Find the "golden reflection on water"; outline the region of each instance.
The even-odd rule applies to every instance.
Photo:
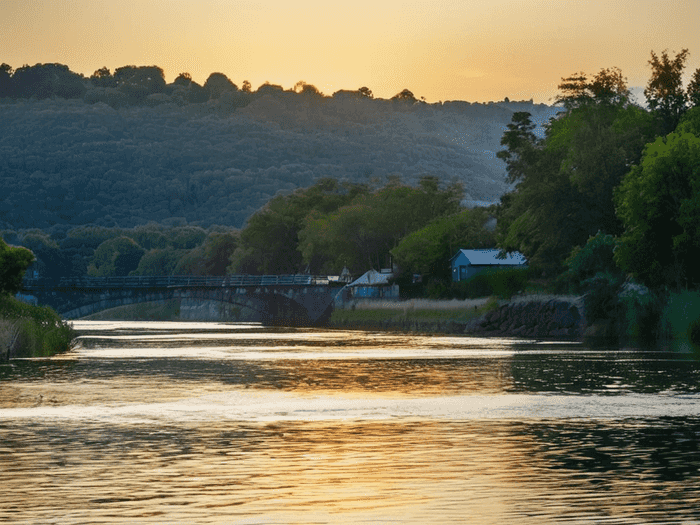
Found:
[[[639,375],[626,357],[620,370],[606,357],[611,378],[598,378],[600,368],[584,367],[575,375],[570,355],[554,348],[551,360],[523,359],[508,341],[312,330],[269,330],[254,326],[171,324],[83,323],[84,335],[78,348],[59,359],[17,361],[4,367],[0,385],[0,520],[15,523],[217,523],[476,523],[480,524],[617,523],[695,523],[700,495],[700,423],[692,384],[698,368],[689,367],[660,392],[585,396],[575,388],[600,390],[616,381],[631,389]],[[531,389],[550,387],[559,380],[556,395]],[[686,391],[679,399],[667,392]],[[675,406],[683,417],[671,418]]]
[[[615,472],[600,471],[593,478],[574,468],[563,468],[549,452],[537,423],[491,421],[451,422],[405,420],[400,422],[282,422],[260,425],[210,423],[205,426],[182,425],[153,429],[146,426],[113,427],[68,426],[61,428],[5,427],[6,441],[0,451],[0,463],[5,480],[0,500],[0,518],[31,516],[35,523],[252,523],[363,523],[368,522],[439,523],[552,523],[567,520],[584,523],[644,518],[644,522],[663,522],[671,499],[678,506],[678,494],[694,495],[683,482],[660,482],[653,472],[638,471],[620,479]],[[624,459],[626,453],[620,445],[608,454]],[[692,501],[679,508],[691,517]],[[580,436],[597,429],[582,427]]]

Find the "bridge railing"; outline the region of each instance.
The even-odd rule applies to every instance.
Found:
[[[41,278],[23,279],[23,289],[27,291],[51,288],[149,288],[180,287],[236,287],[281,286],[328,285],[333,281],[327,276],[297,275],[230,275],[221,277],[203,276],[134,276],[112,277],[86,277],[64,278],[58,280]]]

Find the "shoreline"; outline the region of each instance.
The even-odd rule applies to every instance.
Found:
[[[581,296],[531,295],[498,301],[494,297],[463,301],[429,301],[425,300],[390,302],[359,302],[335,309],[327,324],[331,328],[382,330],[425,333],[526,338],[544,340],[582,341],[589,330],[585,323],[585,315]]]

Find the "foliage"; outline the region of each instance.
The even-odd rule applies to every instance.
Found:
[[[122,88],[94,86],[89,78],[81,81],[88,87],[82,101],[57,98],[20,101],[22,94],[3,100],[0,140],[3,146],[0,162],[0,228],[40,228],[47,230],[57,224],[73,227],[91,224],[123,228],[180,217],[205,228],[216,223],[241,228],[248,218],[278,193],[289,193],[329,176],[359,184],[383,184],[392,173],[400,173],[408,183],[415,184],[427,170],[444,181],[461,180],[469,189],[469,200],[492,201],[507,187],[501,165],[474,151],[496,150],[502,127],[506,125],[511,113],[502,106],[453,101],[442,104],[398,105],[357,93],[351,97],[326,98],[310,97],[281,89],[274,92],[274,100],[263,99],[261,91],[223,90],[217,99],[204,88],[171,84],[139,101],[130,98]],[[525,103],[509,103],[532,113],[535,120],[545,120],[554,110],[548,105]],[[480,130],[457,141],[449,139],[457,129],[473,128]],[[202,91],[209,99],[201,103]]]
[[[0,238],[0,296],[7,295],[15,295],[22,287],[22,280],[28,267],[35,259],[34,254],[28,249],[21,247],[13,247],[9,246]]]
[[[620,274],[620,270],[615,263],[614,258],[614,252],[617,245],[617,239],[611,235],[599,231],[595,236],[591,236],[583,247],[575,246],[566,262],[568,269],[566,273],[567,280],[573,284],[578,290],[583,282],[593,277],[600,272],[612,274]]]
[[[497,212],[499,247],[509,252],[521,251],[533,265],[550,275],[562,272],[564,262],[574,247],[583,245],[589,237],[599,231],[610,234],[619,234],[622,229],[613,201],[613,192],[632,164],[638,161],[643,146],[655,132],[654,121],[646,111],[629,104],[622,77],[617,71],[603,70],[592,82],[583,74],[562,84],[567,90],[561,98],[567,107],[567,112],[549,122],[544,140],[537,139],[531,131],[532,125],[526,115],[516,113],[502,140],[505,149],[497,155],[506,161],[510,180],[516,184],[514,191],[503,196]]]
[[[180,273],[176,269],[185,252],[184,250],[175,250],[171,248],[163,249],[156,248],[145,252],[139,261],[137,268],[129,273],[132,275],[146,275],[155,276],[176,275]]]
[[[558,88],[560,93],[555,100],[569,109],[592,103],[602,103],[618,105],[626,103],[629,99],[630,95],[626,79],[619,68],[604,68],[590,80],[584,72],[574,74],[567,78],[563,78]]]
[[[148,95],[159,93],[163,91],[166,85],[162,68],[155,66],[138,66],[128,65],[116,69],[114,73],[114,78],[118,89],[127,96],[132,103],[136,103],[143,102]]]
[[[115,88],[117,84],[116,80],[109,69],[109,68],[104,67],[95,71],[91,77],[90,76],[90,81],[93,86],[105,88]]]
[[[618,329],[623,344],[653,345],[658,342],[661,324],[662,312],[665,305],[665,298],[661,295],[650,291],[643,286],[626,283],[618,297],[620,306],[619,310]]]
[[[0,318],[16,325],[19,331],[15,346],[10,351],[11,357],[38,357],[51,355],[69,350],[75,335],[75,333],[69,324],[65,322],[51,309],[47,307],[38,307],[25,304],[10,296],[0,296]]]
[[[693,74],[687,87],[687,96],[689,105],[694,108],[700,107],[700,68],[698,68]]]
[[[692,351],[700,354],[700,342],[698,338],[698,320],[700,320],[700,291],[694,290],[683,290],[670,293],[662,314],[662,336],[666,343],[670,344],[673,349],[686,352]]]
[[[207,94],[208,98],[217,99],[221,97],[222,93],[229,91],[234,92],[238,90],[237,86],[225,75],[222,73],[216,72],[210,74],[203,87]]]
[[[137,269],[140,260],[146,251],[134,241],[126,236],[121,236],[103,242],[95,251],[88,271],[89,275],[101,277],[112,276],[125,276]]]
[[[409,89],[405,89],[392,97],[391,100],[405,102],[417,102],[417,100],[413,93]]]
[[[535,161],[539,144],[539,141],[534,133],[535,125],[531,120],[531,114],[528,112],[515,112],[501,139],[501,145],[506,148],[498,152],[497,157],[504,161],[507,167],[508,183],[515,183],[525,178],[529,166]]]
[[[304,220],[311,213],[326,213],[331,212],[348,203],[357,194],[367,190],[363,185],[340,183],[336,179],[324,178],[311,187],[298,190],[288,195],[279,195],[268,202],[266,206],[252,216],[240,234],[240,243],[231,257],[230,273],[274,274],[293,274],[303,270],[302,255],[297,249],[299,241],[299,231],[303,228]]]
[[[299,233],[299,248],[304,262],[314,271],[338,273],[345,266],[353,273],[359,273],[371,268],[377,269],[388,266],[388,255],[406,235],[424,226],[432,219],[457,211],[462,193],[461,186],[454,185],[441,190],[435,177],[422,177],[419,188],[411,187],[396,181],[370,193],[364,192],[359,194],[348,204],[331,213],[320,213],[310,214],[305,221],[303,229]]]
[[[665,288],[677,289],[700,286],[700,267],[697,263],[700,252],[700,206],[697,197],[700,193],[700,138],[694,134],[682,131],[672,133],[646,146],[641,163],[631,169],[616,192],[617,211],[625,226],[615,258],[618,265],[639,281],[651,288]]]
[[[483,208],[464,209],[456,214],[436,218],[430,221],[426,226],[403,237],[397,246],[391,250],[395,262],[403,273],[427,275],[444,279],[450,279],[449,260],[458,249],[465,248],[474,249],[495,247],[495,232],[485,225],[491,218],[489,211]]]
[[[12,76],[12,92],[28,98],[46,99],[55,96],[66,98],[81,98],[87,89],[83,81],[83,77],[69,70],[67,66],[60,64],[37,64],[33,66],[26,65],[17,69]]]
[[[676,127],[682,115],[686,109],[687,96],[683,89],[682,80],[682,75],[689,53],[687,49],[682,49],[674,58],[670,58],[665,50],[658,57],[652,50],[649,62],[652,69],[652,74],[644,91],[649,108],[658,116],[661,122],[663,134],[670,132]]]
[[[595,276],[583,281],[582,286],[586,292],[584,296],[584,301],[587,323],[591,324],[595,321],[600,319],[604,320],[617,317],[617,310],[619,305],[618,296],[624,281],[623,277],[618,274],[599,272]]]
[[[477,274],[469,280],[456,282],[452,283],[449,296],[462,299],[495,296],[502,299],[508,299],[519,292],[523,291],[530,275],[530,270],[526,268],[520,268],[516,269],[487,269]]]

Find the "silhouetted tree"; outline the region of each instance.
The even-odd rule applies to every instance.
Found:
[[[116,69],[114,75],[119,89],[135,102],[143,101],[148,95],[162,92],[165,85],[164,72],[160,67],[154,66],[143,66],[139,67],[130,65],[121,67]]]
[[[300,80],[294,85],[293,90],[297,93],[305,95],[319,96],[323,96],[321,92],[315,86],[304,81]]]
[[[190,73],[186,72],[181,72],[176,78],[173,83],[176,85],[188,87],[192,81],[192,77]]]
[[[9,65],[3,62],[0,66],[0,97],[7,97],[12,95],[12,78],[13,68]]]
[[[238,91],[237,87],[227,76],[222,73],[215,72],[209,75],[203,87],[208,93],[210,98],[218,99],[224,91]]]
[[[657,113],[661,122],[663,135],[675,129],[682,115],[687,108],[686,104],[687,98],[682,85],[682,73],[689,54],[688,49],[682,49],[672,60],[664,49],[659,58],[652,50],[649,62],[652,69],[652,75],[644,91],[649,108]]]
[[[117,83],[115,78],[107,67],[103,67],[95,71],[90,78],[91,83],[96,87],[102,87],[107,88],[112,87],[116,87]]]
[[[627,86],[627,81],[619,68],[603,68],[591,80],[586,73],[581,72],[562,79],[558,87],[560,93],[556,98],[556,103],[561,103],[568,109],[591,103],[605,103],[614,104],[625,103],[629,100],[630,92]]]
[[[33,66],[24,66],[16,70],[12,77],[13,85],[16,96],[24,98],[36,97],[41,99],[55,96],[63,98],[81,98],[87,89],[83,81],[83,77],[69,70],[67,66],[60,64],[37,64]]]
[[[694,73],[688,85],[687,90],[687,95],[688,101],[691,107],[700,107],[700,67]]]
[[[400,101],[413,102],[417,102],[417,100],[413,93],[409,89],[404,89],[399,93],[392,97],[391,100]]]
[[[358,93],[363,97],[371,99],[373,98],[373,94],[371,90],[367,87],[362,87],[358,89]]]

